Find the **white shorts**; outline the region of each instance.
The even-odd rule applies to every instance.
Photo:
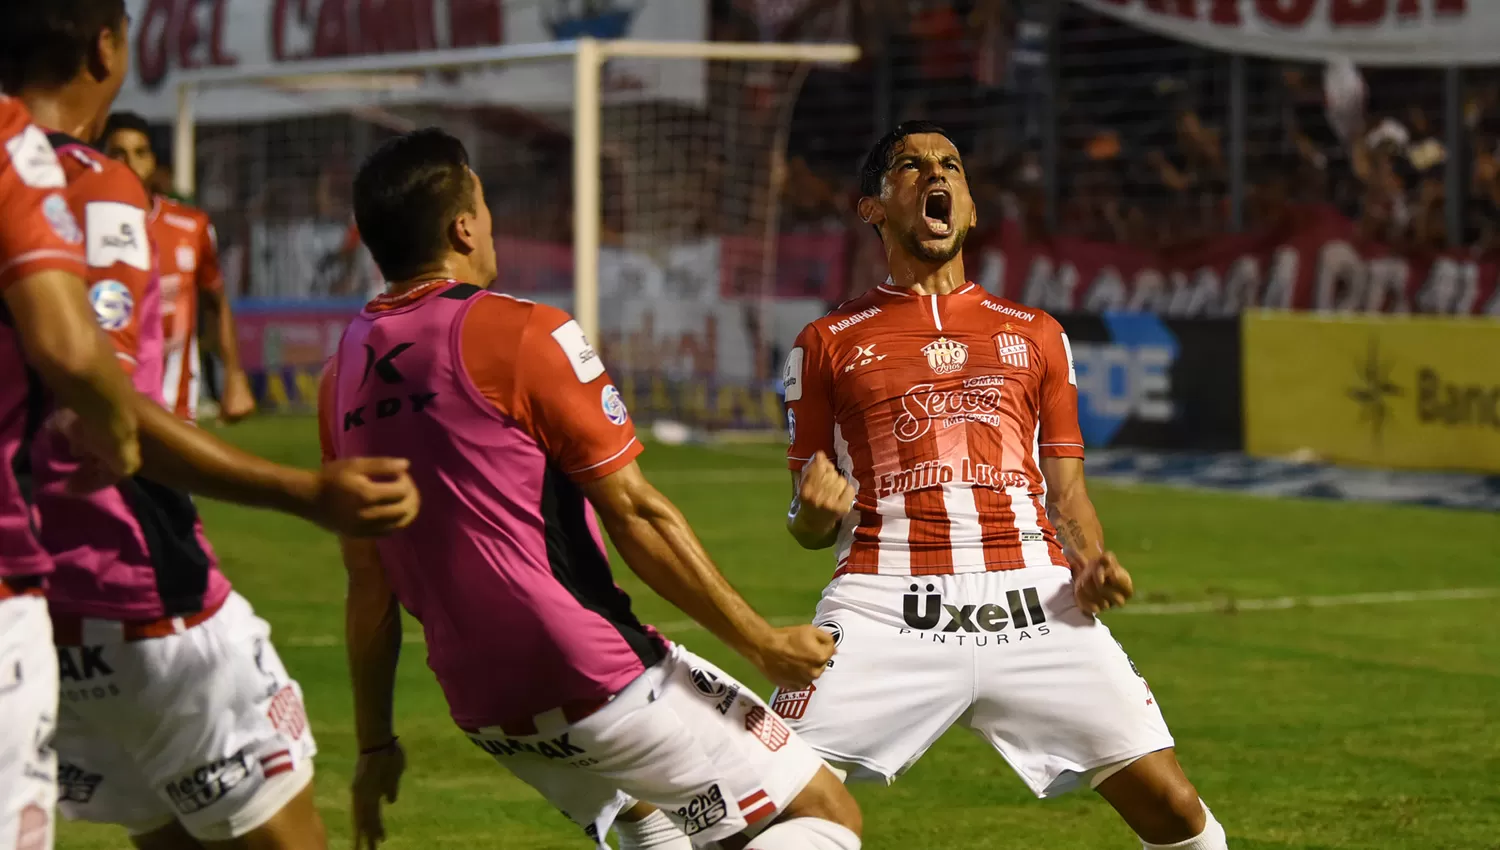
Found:
[[[1146,754],[1171,747],[1174,743],[1150,688],[1104,624],[1077,609],[1069,570],[1058,567],[1036,567],[1005,571],[922,577],[844,575],[826,588],[813,622],[834,633],[838,651],[824,675],[807,691],[775,693],[771,705],[827,760],[850,771],[851,778],[891,781],[911,766],[951,725],[960,724],[990,742],[1034,793],[1044,798],[1098,782],[1118,768]]]
[[[0,600],[0,850],[49,850],[53,845],[53,809],[56,796],[57,759],[51,744],[56,721],[58,674],[56,657],[52,650],[52,629],[45,600],[39,596],[23,595]]]
[[[538,736],[512,738],[495,728],[469,733],[472,740],[518,777],[537,790],[601,846],[615,815],[634,798],[658,806],[699,846],[763,828],[812,781],[824,762],[750,691],[714,665],[677,645],[667,658],[641,675],[599,711],[570,726],[561,718],[538,717]]]
[[[316,746],[308,727],[300,687],[289,676],[269,640],[270,628],[238,594],[231,594],[219,611],[203,623],[170,636],[132,642],[109,641],[109,623],[86,623],[83,647],[58,647],[61,699],[56,745],[59,757],[59,809],[70,819],[119,824],[138,836],[178,821],[199,840],[220,841],[242,836],[269,820],[310,783]]]

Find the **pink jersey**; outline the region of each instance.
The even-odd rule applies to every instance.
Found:
[[[397,298],[378,298],[351,323],[324,377],[319,407],[324,458],[372,455],[407,457],[423,498],[423,509],[412,527],[377,541],[383,565],[397,598],[423,625],[430,663],[447,697],[454,720],[464,728],[519,725],[548,710],[608,698],[666,655],[666,642],[634,617],[628,596],[614,584],[598,523],[579,486],[628,466],[641,450],[622,400],[577,324],[560,310],[449,282],[435,282]]]
[[[78,465],[65,438],[50,430],[38,437],[32,451],[37,507],[42,517],[41,542],[53,558],[55,570],[46,592],[53,615],[131,620],[190,615],[222,603],[230,586],[220,573],[189,495],[137,476],[84,498],[67,492],[67,478]],[[118,360],[139,391],[161,403],[163,380],[163,349],[159,286],[147,232],[147,196],[139,180],[124,166],[76,140],[56,134],[51,138],[68,179],[67,198],[75,218],[85,223],[87,282],[98,322],[115,345]]]
[[[44,133],[32,124],[23,103],[0,94],[0,206],[0,291],[31,274],[58,269],[83,277],[82,234],[62,194],[66,186],[66,178]],[[8,311],[0,304],[0,578],[39,575],[51,569],[51,562],[36,537],[34,512],[29,502],[29,481],[17,474],[30,452],[29,446],[51,406],[39,380],[26,364]]]

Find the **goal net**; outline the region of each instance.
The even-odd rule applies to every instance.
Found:
[[[798,188],[788,180],[787,139],[798,92],[815,63],[852,63],[857,49],[840,45],[580,41],[284,64],[264,74],[238,69],[185,74],[179,92],[173,182],[216,219],[227,276],[246,305],[240,316],[246,359],[263,382],[268,406],[294,409],[315,403],[315,371],[356,304],[384,285],[352,226],[351,181],[362,158],[392,134],[439,125],[465,142],[494,216],[499,275],[493,289],[571,310],[601,350],[637,421],[657,423],[662,433],[715,433],[780,429],[779,365],[801,325],[825,312],[843,255],[839,238],[788,231],[781,219],[783,199]]]

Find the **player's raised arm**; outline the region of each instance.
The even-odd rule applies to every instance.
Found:
[[[787,517],[787,529],[802,547],[813,550],[829,548],[836,543],[840,524],[851,509],[855,498],[855,489],[829,459],[834,452],[834,428],[829,377],[830,368],[817,326],[810,323],[800,335],[785,364],[783,378],[789,439],[788,463],[792,476],[792,500]]]
[[[1047,511],[1075,575],[1075,592],[1080,608],[1090,614],[1124,604],[1134,592],[1130,576],[1120,565],[1115,555],[1104,547],[1102,525],[1086,489],[1084,470],[1084,445],[1078,422],[1076,379],[1068,339],[1056,323],[1051,321],[1040,342],[1045,365],[1041,388],[1040,431],[1038,441],[1039,465],[1047,486]]]

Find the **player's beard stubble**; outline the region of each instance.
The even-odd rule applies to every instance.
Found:
[[[924,244],[921,236],[914,230],[907,230],[899,234],[899,241],[903,249],[911,256],[923,262],[941,266],[948,263],[960,254],[970,229],[966,226],[957,228],[947,241],[936,245]]]

